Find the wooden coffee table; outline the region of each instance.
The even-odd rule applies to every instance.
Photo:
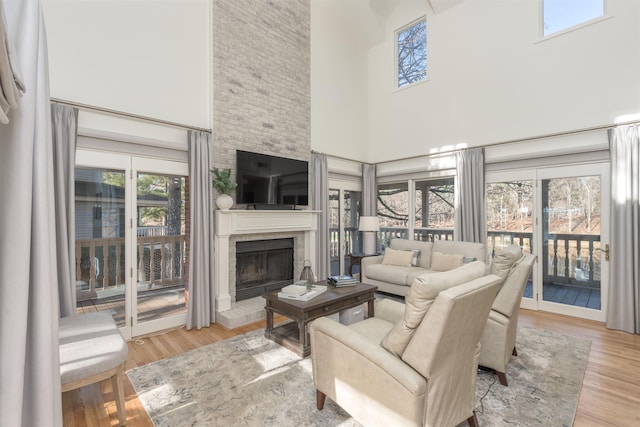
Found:
[[[333,314],[349,308],[356,307],[366,302],[368,306],[368,317],[374,317],[374,303],[376,286],[359,283],[355,286],[337,288],[324,282],[316,282],[315,285],[326,285],[328,290],[308,301],[302,301],[278,298],[278,291],[265,292],[262,296],[266,301],[266,324],[265,337],[274,341],[293,351],[301,357],[307,357],[310,353],[310,340],[308,330],[309,323],[317,318]],[[274,313],[278,313],[295,321],[274,328],[273,321]]]

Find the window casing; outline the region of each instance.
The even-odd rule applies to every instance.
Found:
[[[423,17],[396,31],[395,36],[395,82],[397,88],[402,88],[424,80],[427,78],[427,40],[426,17]]]

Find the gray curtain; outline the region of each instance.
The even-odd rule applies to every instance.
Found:
[[[60,309],[60,317],[75,315],[76,288],[75,283],[75,220],[74,209],[75,181],[74,176],[78,110],[70,106],[54,103],[51,105],[53,154],[54,160],[54,183],[56,224],[55,229],[57,234],[56,243],[56,248]]]
[[[640,136],[640,125],[617,127],[609,132],[611,155],[611,205],[610,281],[608,297],[609,302],[606,324],[608,328],[621,330],[636,334],[640,333]]]
[[[363,180],[363,196],[362,194],[363,203],[362,216],[377,216],[377,197],[376,174],[376,165],[368,164],[363,164],[362,174]]]
[[[457,172],[455,194],[455,223],[454,236],[455,240],[486,243],[485,195],[484,162],[484,148],[460,151],[456,155]]]
[[[326,155],[319,153],[312,153],[311,159],[312,195],[312,209],[319,211],[316,238],[316,256],[317,262],[315,267],[316,271],[316,277],[320,278],[329,276],[330,270],[329,242],[329,204],[328,171],[327,159]]]
[[[56,263],[56,231],[50,99],[49,95],[46,39],[40,0],[1,2],[7,21],[0,21],[0,32],[5,32],[15,47],[15,58],[20,64],[26,90],[16,109],[10,111],[10,123],[0,126],[0,199],[2,204],[0,219],[0,310],[2,318],[0,331],[0,424],[8,426],[62,426],[62,415],[58,337],[59,302]]]
[[[212,142],[210,133],[199,131],[189,131],[189,180],[190,202],[190,236],[187,320],[186,325],[187,329],[207,327],[215,321],[214,263],[214,207],[210,174],[209,170],[212,166]]]
[[[2,0],[0,0],[0,124],[5,124],[9,123],[9,110],[17,108],[19,99],[24,94],[25,88],[19,67],[19,62],[15,56],[15,50],[8,32]]]

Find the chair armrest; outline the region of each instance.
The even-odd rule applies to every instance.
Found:
[[[375,317],[377,317],[387,321],[393,324],[395,324],[404,319],[405,305],[404,303],[386,298],[383,299],[375,302]]]
[[[336,371],[347,369],[351,374],[355,370],[362,371],[366,375],[349,375],[362,383],[368,384],[362,389],[379,389],[381,384],[389,384],[390,381],[399,384],[411,394],[425,393],[426,387],[426,380],[408,365],[375,342],[343,325],[328,318],[319,318],[311,323],[310,329],[311,347],[314,381],[318,387],[317,379],[324,375],[331,375],[332,379]],[[345,362],[353,361],[349,366],[345,366]]]

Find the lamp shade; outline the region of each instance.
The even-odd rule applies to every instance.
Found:
[[[369,231],[376,232],[380,230],[378,216],[361,216],[359,219],[359,231]]]

